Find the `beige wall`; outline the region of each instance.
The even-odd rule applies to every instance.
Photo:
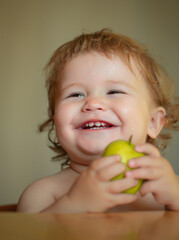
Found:
[[[129,36],[149,47],[154,56],[165,66],[171,76],[175,81],[179,93],[179,18],[179,0],[0,0],[0,94],[0,109],[1,113],[0,122],[0,204],[17,202],[22,190],[30,183],[38,178],[57,172],[60,168],[58,163],[51,163],[50,158],[54,155],[47,147],[46,134],[37,134],[37,125],[46,118],[46,108],[47,102],[42,71],[45,64],[53,52],[59,45],[81,33],[83,31],[95,31],[105,27],[109,27],[116,31]],[[168,150],[167,156],[172,163],[177,173],[179,174],[179,150],[178,146],[179,138],[179,134],[176,134],[174,140]]]

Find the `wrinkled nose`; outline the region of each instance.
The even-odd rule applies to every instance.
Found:
[[[89,98],[91,99],[87,99],[82,108],[83,113],[84,112],[91,111],[98,111],[96,110],[105,111],[106,109],[106,105],[102,99],[100,98]]]

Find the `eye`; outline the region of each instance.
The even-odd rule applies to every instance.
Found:
[[[110,92],[109,90],[107,94],[110,95],[123,94],[125,94],[125,92],[120,90],[110,90]]]
[[[82,98],[86,96],[84,94],[79,92],[80,93],[76,92],[75,93],[71,93],[67,98]]]

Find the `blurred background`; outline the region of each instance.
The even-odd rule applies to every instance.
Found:
[[[47,113],[47,100],[43,70],[44,67],[56,48],[65,42],[72,39],[83,32],[91,32],[99,30],[103,28],[110,28],[114,31],[128,36],[133,38],[148,48],[153,56],[168,72],[175,83],[177,95],[179,94],[179,2],[178,0],[0,0],[0,135],[0,204],[16,203],[25,187],[39,178],[56,173],[60,170],[60,163],[50,161],[54,154],[48,147],[47,134],[43,133],[39,134],[37,129],[39,124],[46,119]],[[177,132],[174,137],[168,148],[166,155],[169,160],[172,164],[176,173],[179,174],[179,135]]]

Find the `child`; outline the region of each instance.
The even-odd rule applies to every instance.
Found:
[[[18,211],[31,212],[78,213],[135,210],[160,210],[166,208],[172,210],[179,210],[179,178],[174,172],[169,162],[161,156],[157,147],[164,149],[170,136],[167,132],[161,132],[162,129],[178,129],[179,111],[177,100],[172,97],[166,84],[167,76],[149,55],[146,50],[134,41],[124,36],[115,34],[105,29],[91,34],[84,34],[58,48],[53,55],[47,66],[48,74],[47,82],[49,105],[49,119],[39,127],[41,131],[48,127],[49,131],[49,138],[60,159],[67,159],[68,167],[56,174],[39,180],[32,184],[23,192],[18,205]],[[134,170],[126,172],[126,179],[111,181],[110,179],[125,170],[125,166],[119,162],[120,156],[101,157],[106,146],[111,142],[117,139],[129,139],[132,134],[137,151],[146,153],[146,156],[137,159],[133,159],[128,163]],[[124,194],[125,190],[137,185],[137,178],[145,180],[138,194]]]

